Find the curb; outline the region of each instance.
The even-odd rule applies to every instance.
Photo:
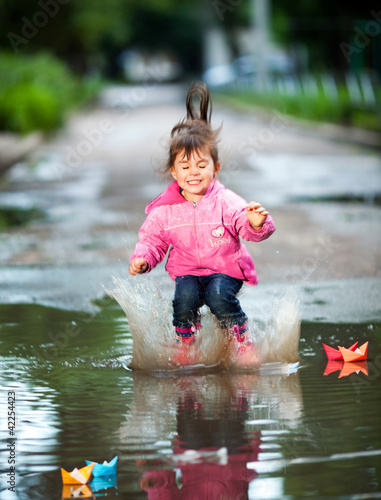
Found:
[[[0,175],[4,174],[6,170],[12,167],[16,163],[24,158],[42,144],[44,137],[42,133],[38,132],[34,132],[26,136],[22,136],[15,133],[0,133]]]

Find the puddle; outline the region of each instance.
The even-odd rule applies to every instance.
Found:
[[[316,196],[296,196],[291,198],[291,202],[300,202],[323,203],[334,203],[357,204],[363,204],[371,206],[381,206],[381,193],[368,193],[366,194],[347,194],[326,196],[322,195]]]
[[[166,494],[171,498],[206,498],[206,491],[220,492],[238,498],[260,499],[267,498],[333,497],[357,498],[362,495],[376,496],[381,490],[381,432],[379,424],[379,396],[381,392],[381,323],[328,323],[302,322],[299,347],[302,366],[287,374],[275,372],[270,363],[268,371],[237,373],[225,370],[199,371],[194,374],[134,372],[127,369],[133,354],[132,336],[125,316],[118,303],[106,296],[96,303],[98,310],[92,313],[66,310],[32,304],[0,305],[0,376],[2,391],[1,412],[5,414],[4,394],[12,390],[16,397],[16,473],[17,495],[7,490],[3,481],[0,499],[32,499],[61,498],[64,492],[59,467],[71,470],[85,465],[85,460],[108,461],[119,455],[117,476],[109,483],[89,483],[90,492],[98,497],[138,499]],[[366,375],[362,370],[340,378],[337,371],[324,376],[327,361],[321,343],[347,345],[356,340],[370,340]],[[1,464],[7,464],[9,435],[2,427]],[[184,454],[187,450],[200,450],[198,455]],[[342,472],[351,470],[344,482]]]
[[[261,187],[261,200],[265,206],[283,206],[291,200],[316,201],[322,201],[353,202],[358,200],[379,205],[380,168],[380,156],[371,154],[335,155],[279,154],[269,154],[257,153],[249,157],[248,162],[251,167],[257,174]],[[248,188],[242,183],[240,192],[244,194]]]

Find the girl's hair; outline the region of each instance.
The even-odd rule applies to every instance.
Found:
[[[184,152],[184,157],[189,158],[194,152],[199,153],[207,151],[212,157],[214,164],[218,163],[217,137],[221,127],[215,131],[211,128],[211,122],[212,106],[209,91],[204,82],[198,82],[192,86],[188,92],[186,100],[187,117],[172,128],[168,159],[166,166],[166,172],[173,166],[176,158],[179,153]],[[193,102],[194,97],[198,97],[200,101],[200,110],[198,115],[195,109]]]

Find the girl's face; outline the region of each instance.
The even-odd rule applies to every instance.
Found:
[[[213,160],[209,153],[200,151],[201,152],[193,151],[191,157],[187,158],[184,154],[184,150],[176,156],[174,164],[171,168],[171,174],[178,183],[182,190],[182,194],[187,201],[199,201],[205,193],[220,168],[220,163],[214,164]]]

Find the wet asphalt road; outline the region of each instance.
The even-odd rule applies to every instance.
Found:
[[[136,241],[138,229],[143,221],[145,205],[165,188],[168,181],[155,171],[166,161],[166,146],[170,130],[185,114],[185,90],[178,86],[160,87],[117,87],[107,89],[94,106],[72,117],[65,128],[39,148],[28,161],[15,166],[5,176],[0,187],[0,207],[7,216],[16,211],[31,215],[32,219],[27,225],[4,227],[0,232],[0,303],[36,303],[78,310],[92,306],[90,301],[102,296],[113,275],[126,275],[128,259]],[[381,157],[378,151],[355,142],[349,133],[346,141],[331,128],[317,128],[298,123],[276,110],[266,114],[232,110],[214,101],[213,125],[217,127],[222,124],[220,150],[222,166],[220,181],[247,199],[261,202],[270,212],[276,223],[277,231],[268,241],[247,245],[254,258],[260,281],[256,297],[259,307],[277,289],[296,288],[301,301],[302,319],[326,322],[371,322],[381,320],[380,203],[381,181]],[[151,275],[160,278],[165,274],[163,263]]]

